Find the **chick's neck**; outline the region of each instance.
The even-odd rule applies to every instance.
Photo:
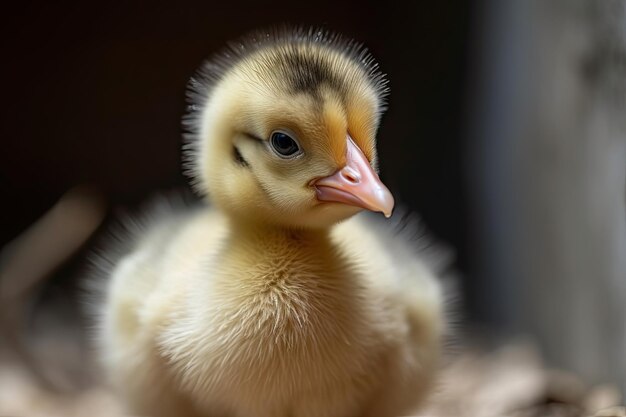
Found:
[[[233,242],[246,243],[261,243],[265,246],[272,243],[280,243],[298,247],[331,243],[330,234],[332,227],[316,228],[308,228],[269,223],[260,221],[247,220],[231,217],[229,220],[230,237]]]
[[[226,257],[232,256],[238,259],[245,259],[247,263],[254,264],[258,262],[270,264],[274,262],[282,262],[288,258],[299,264],[312,266],[322,264],[326,267],[337,265],[343,265],[345,261],[332,238],[332,226],[323,228],[303,228],[269,223],[269,222],[246,220],[229,216],[227,237],[222,248]]]
[[[227,274],[227,281],[231,283],[234,275],[243,288],[250,290],[249,295],[253,298],[268,285],[280,283],[287,286],[294,285],[298,288],[317,285],[321,282],[336,282],[343,280],[350,265],[331,237],[331,228],[311,229],[296,228],[260,223],[231,222],[226,240],[222,248],[222,260],[224,265],[238,265],[234,274]],[[247,274],[240,274],[244,269]],[[235,293],[237,298],[241,293]]]

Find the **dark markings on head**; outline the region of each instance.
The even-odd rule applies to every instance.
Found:
[[[342,85],[339,79],[333,72],[328,63],[310,54],[305,55],[304,53],[294,50],[290,50],[276,58],[283,61],[278,63],[289,86],[294,93],[306,93],[314,96],[318,96],[320,87],[324,84],[339,92],[342,90]]]
[[[233,146],[233,155],[235,162],[239,165],[243,167],[249,167],[249,163],[244,159],[239,150],[237,147]]]
[[[327,54],[319,51],[333,51],[355,64],[363,70],[363,77],[370,85],[379,98],[381,106],[379,111],[383,112],[386,97],[389,91],[386,79],[371,55],[362,45],[331,32],[313,28],[292,28],[284,27],[253,33],[237,42],[229,43],[228,48],[207,61],[189,83],[188,98],[192,104],[188,120],[193,120],[193,110],[200,108],[210,94],[211,90],[229,70],[242,60],[256,52],[267,50],[275,50],[274,54],[268,54],[273,57],[265,68],[271,70],[277,68],[276,75],[282,78],[294,93],[307,93],[318,99],[320,86],[326,85],[339,93],[345,95],[346,82],[336,68],[332,68]],[[305,46],[310,48],[306,52],[296,46]]]

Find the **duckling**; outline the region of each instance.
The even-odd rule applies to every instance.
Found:
[[[231,47],[206,64],[191,82],[190,138],[186,147],[189,172],[196,190],[211,202],[200,207],[170,210],[136,232],[131,249],[111,268],[98,334],[100,357],[112,385],[132,413],[145,416],[242,417],[381,417],[401,415],[416,406],[428,391],[437,368],[445,324],[440,283],[433,272],[412,251],[409,243],[358,211],[381,212],[389,218],[395,201],[377,174],[376,132],[385,106],[388,82],[364,48],[339,36],[315,30],[287,29],[259,33]]]

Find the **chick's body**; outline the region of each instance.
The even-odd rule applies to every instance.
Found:
[[[336,223],[353,215],[358,207],[383,207],[386,196],[377,191],[376,198],[359,188],[354,193],[356,200],[339,193],[324,194],[324,187],[342,187],[327,179],[343,166],[356,167],[348,177],[352,187],[366,173],[350,162],[354,157],[366,163],[365,172],[376,159],[373,140],[381,104],[376,75],[356,60],[356,53],[334,39],[282,36],[225,66],[202,105],[192,157],[200,191],[209,192],[214,206],[176,212],[159,218],[137,238],[133,249],[113,267],[101,324],[100,341],[103,362],[113,383],[134,414],[156,416],[231,417],[387,417],[405,413],[424,396],[437,366],[443,324],[440,285],[401,236],[394,236],[360,216]],[[299,69],[306,71],[294,80],[306,81],[307,71],[321,70],[310,62],[325,64],[340,93],[323,76],[312,91],[284,90],[268,76],[254,79],[259,63],[276,70],[273,54],[294,53],[284,63],[300,66],[297,57],[314,59]],[[280,109],[261,116],[264,107],[245,108],[249,101]],[[298,138],[292,142],[274,133],[279,128]],[[285,159],[282,154],[295,146],[299,154]]]

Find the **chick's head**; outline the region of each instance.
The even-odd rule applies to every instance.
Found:
[[[262,39],[232,46],[231,50],[205,66],[204,81],[191,81],[198,109],[193,118],[190,156],[191,172],[200,193],[209,195],[211,201],[229,215],[244,219],[300,227],[324,227],[346,218],[363,209],[384,212],[388,217],[393,207],[393,198],[377,176],[376,132],[384,106],[386,82],[369,55],[354,44],[330,35],[312,32],[286,32],[267,34]]]

